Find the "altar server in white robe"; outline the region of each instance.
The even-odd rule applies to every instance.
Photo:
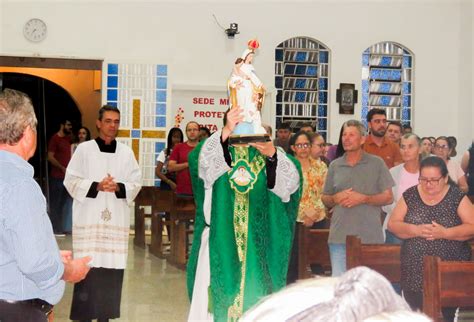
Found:
[[[141,173],[133,152],[129,147],[115,140],[120,124],[120,113],[117,108],[106,105],[100,109],[96,124],[99,131],[99,137],[79,145],[70,162],[67,169],[64,183],[73,200],[73,249],[74,257],[92,256],[91,269],[86,279],[80,283],[75,284],[70,319],[84,321],[95,319],[103,321],[120,317],[120,304],[123,275],[127,260],[130,219],[130,206],[141,187]]]

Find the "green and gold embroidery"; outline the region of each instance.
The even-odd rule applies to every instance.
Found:
[[[249,191],[253,189],[255,183],[260,172],[265,167],[265,158],[260,154],[256,154],[250,164],[248,161],[249,156],[247,147],[235,147],[234,154],[234,159],[232,170],[229,171],[229,179],[231,186],[235,193],[234,210],[234,231],[238,254],[241,265],[241,273],[240,290],[235,299],[233,305],[228,308],[228,321],[236,321],[241,317],[243,310],[246,271],[246,256],[247,250],[248,228],[249,204]]]
[[[252,190],[255,182],[256,182],[256,176],[254,171],[249,163],[245,160],[242,159],[237,161],[229,173],[229,179],[231,187],[237,194],[245,194]]]

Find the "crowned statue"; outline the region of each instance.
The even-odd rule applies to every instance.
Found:
[[[188,321],[238,321],[245,312],[267,295],[284,287],[287,281],[287,273],[293,239],[293,233],[302,189],[301,168],[299,162],[291,156],[276,148],[261,123],[260,111],[264,103],[265,89],[255,73],[252,62],[255,51],[259,46],[257,40],[251,40],[247,50],[236,61],[228,83],[230,108],[225,115],[225,125],[193,149],[189,154],[188,161],[196,208],[193,243],[187,266],[187,277],[188,293],[191,303]]]
[[[253,142],[260,142],[269,141],[270,139],[262,125],[260,112],[263,106],[265,97],[265,88],[255,72],[252,62],[256,51],[259,47],[259,42],[255,39],[248,41],[248,47],[239,58],[236,59],[228,84],[229,98],[231,108],[240,107],[243,111],[243,121],[238,124],[234,130],[233,134],[230,138],[230,143],[237,143],[241,144]]]

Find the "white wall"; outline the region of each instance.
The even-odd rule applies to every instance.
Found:
[[[248,39],[258,37],[262,46],[254,64],[260,77],[269,88],[274,84],[274,47],[284,40],[296,36],[310,36],[326,44],[331,50],[330,140],[336,141],[340,125],[348,118],[360,118],[360,103],[354,116],[339,116],[334,92],[341,82],[352,83],[360,90],[361,72],[361,53],[372,44],[386,40],[400,42],[415,53],[415,131],[421,135],[454,135],[460,138],[460,149],[464,149],[474,135],[472,128],[472,77],[473,67],[472,60],[473,12],[471,0],[354,1],[262,1],[257,4],[250,1],[198,1],[147,1],[143,2],[109,1],[42,1],[20,2],[3,0],[0,4],[3,14],[0,20],[0,49],[2,54],[15,55],[66,56],[85,58],[100,58],[130,62],[145,62],[168,63],[173,83],[179,85],[195,85],[224,86],[234,60],[243,50]],[[40,44],[29,43],[22,37],[22,26],[30,17],[39,17],[48,24],[48,38]],[[212,18],[213,12],[226,28],[230,22],[238,22],[241,33],[233,40],[228,39]]]
[[[459,74],[459,88],[457,94],[459,98],[458,131],[458,139],[460,143],[458,150],[458,160],[474,139],[474,114],[473,110],[474,104],[474,91],[473,74],[472,72],[474,67],[473,62],[473,44],[474,31],[473,20],[473,1],[463,1],[460,8],[459,39],[460,46],[459,57],[459,67],[461,71]]]
[[[3,28],[4,24],[4,18],[3,20],[4,12],[3,14],[4,10],[3,0],[0,0],[0,28],[4,29]],[[3,32],[0,31],[0,53],[3,53]]]
[[[474,113],[472,110],[474,106],[474,76],[473,78],[474,72],[474,64],[472,61],[472,56],[474,53],[474,39],[473,41],[474,33],[474,1],[470,0],[471,12],[471,38],[470,36],[471,44],[471,71],[472,69],[471,76],[471,104],[470,108],[471,114],[471,119],[470,123],[471,131],[471,138],[474,143]],[[469,122],[469,120],[466,121]]]

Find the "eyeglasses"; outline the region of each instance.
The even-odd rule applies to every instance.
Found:
[[[319,146],[317,147],[322,148],[326,146],[326,144],[325,143],[321,143],[319,144],[313,144],[313,146]]]
[[[438,178],[431,178],[419,177],[418,181],[422,184],[426,184],[439,185],[440,180],[443,179],[443,176],[442,176]]]
[[[440,150],[444,149],[448,149],[450,147],[446,145],[437,145],[437,143],[434,147],[437,149],[442,149]]]
[[[297,143],[299,144],[294,144],[295,148],[302,149],[306,149],[312,146],[310,145],[312,144],[306,143]]]

